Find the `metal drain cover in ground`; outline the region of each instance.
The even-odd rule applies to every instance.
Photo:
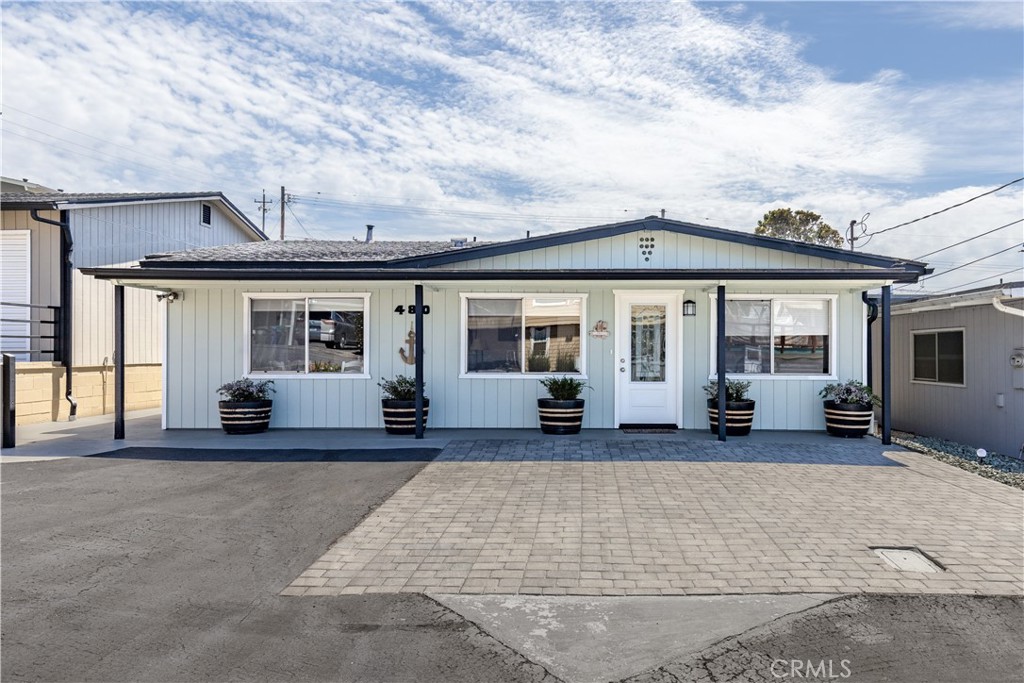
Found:
[[[886,548],[878,547],[873,548],[874,552],[893,568],[901,571],[938,573],[945,570],[940,565],[916,548]]]

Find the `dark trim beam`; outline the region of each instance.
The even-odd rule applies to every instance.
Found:
[[[425,426],[424,413],[424,298],[423,285],[416,283],[415,288],[415,294],[414,298],[415,306],[415,348],[415,439],[423,439]]]
[[[726,433],[726,405],[727,401],[726,382],[726,286],[720,284],[717,288],[717,331],[716,340],[717,348],[716,357],[718,389],[717,407],[718,411],[718,441],[725,442],[727,438]]]
[[[870,283],[884,281],[914,283],[921,274],[913,270],[893,269],[650,269],[468,270],[435,270],[383,268],[333,268],[318,263],[316,267],[304,267],[291,263],[240,263],[230,267],[212,267],[208,264],[178,264],[170,268],[168,262],[158,260],[139,268],[84,268],[81,272],[102,279],[132,282],[152,281],[166,283],[214,281],[311,281],[334,282],[393,281],[418,282],[428,280],[433,283],[506,280],[511,281],[680,281],[708,282],[727,281],[754,281],[785,282],[825,281]]]
[[[125,309],[124,286],[117,284],[114,288],[114,410],[114,439],[121,440],[125,438]]]
[[[882,445],[891,445],[891,408],[892,398],[891,365],[891,286],[887,285],[882,287],[881,311],[882,323],[882,348],[881,352],[882,370]]]

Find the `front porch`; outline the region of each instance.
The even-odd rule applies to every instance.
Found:
[[[883,465],[892,463],[881,456],[883,450],[901,450],[882,446],[878,439],[870,437],[848,440],[813,431],[756,431],[745,437],[734,437],[724,444],[709,430],[677,430],[671,433],[629,433],[620,429],[585,429],[579,435],[559,436],[544,435],[539,429],[426,429],[423,439],[388,435],[381,429],[274,429],[256,435],[228,435],[219,429],[162,429],[159,409],[126,412],[125,439],[113,438],[114,416],[85,417],[73,422],[55,422],[18,427],[18,447],[4,451],[2,462],[10,462],[94,455],[133,448],[234,451],[238,452],[287,450],[330,451],[433,451],[443,461],[487,460],[492,461],[527,460],[600,461],[672,460],[691,461],[774,462]]]

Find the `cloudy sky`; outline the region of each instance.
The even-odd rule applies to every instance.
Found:
[[[817,2],[685,3],[640,2],[390,3],[3,3],[2,174],[72,191],[154,191],[221,190],[258,224],[261,189],[275,199],[285,185],[287,236],[350,239],[372,222],[380,239],[476,237],[502,240],[642,217],[663,209],[673,218],[751,232],[764,211],[781,206],[815,210],[839,230],[870,212],[864,226],[869,234],[947,207],[1024,176],[1024,4],[1016,2]],[[914,258],[991,230],[986,236],[926,258],[941,272],[1008,248],[1004,253],[923,283],[928,291],[1021,278],[1022,182],[956,209],[857,243],[857,249]],[[267,216],[268,232],[277,234],[278,206]]]

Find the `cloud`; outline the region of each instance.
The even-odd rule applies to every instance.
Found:
[[[952,1],[911,3],[914,12],[930,23],[952,29],[1007,30],[1018,30],[1024,27],[1024,8],[1019,0],[988,0],[984,1],[958,2]]]
[[[286,185],[296,198],[292,208],[310,234],[346,238],[371,221],[382,236],[444,238],[459,234],[503,238],[644,216],[666,207],[671,217],[751,230],[761,213],[780,203],[815,209],[838,226],[869,211],[892,225],[919,203],[933,207],[945,200],[935,186],[962,195],[976,185],[961,179],[1019,173],[1022,160],[1020,79],[943,83],[922,88],[891,69],[859,83],[839,82],[802,59],[798,41],[723,7],[677,3],[438,3],[428,5],[280,3],[6,5],[3,17],[4,173],[80,191],[222,189],[243,209],[262,190]],[[991,227],[1004,216],[992,203],[980,221]],[[901,254],[917,244],[881,242]]]

